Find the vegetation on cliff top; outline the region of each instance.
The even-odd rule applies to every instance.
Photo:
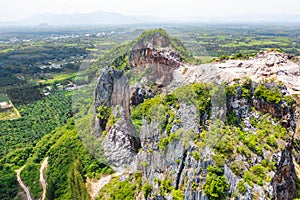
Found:
[[[161,45],[165,45],[165,46],[173,49],[177,52],[184,62],[200,62],[195,58],[193,57],[191,53],[187,51],[187,50],[182,43],[178,38],[172,37],[163,29],[159,28],[160,29],[148,30],[143,32],[140,36],[130,43],[126,44],[123,44],[113,48],[107,55],[107,57],[104,57],[102,63],[103,61],[107,61],[112,58],[114,58],[112,60],[109,64],[113,67],[117,68],[121,70],[126,71],[130,69],[129,60],[129,56],[132,50],[136,50],[136,48],[146,48],[146,43],[150,43],[152,44],[156,37],[160,37],[160,35],[167,44],[158,44]],[[154,46],[154,48],[158,48],[159,49],[163,47],[159,46]]]
[[[144,44],[147,42],[152,43],[155,37],[161,36],[167,41],[169,46],[173,48],[174,48],[175,51],[177,51],[184,61],[189,61],[187,60],[192,58],[191,52],[190,54],[178,38],[172,37],[167,33],[167,31],[161,28],[157,29],[144,31],[134,42],[135,45]]]

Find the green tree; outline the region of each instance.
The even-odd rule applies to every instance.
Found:
[[[75,160],[77,161],[74,161],[70,168],[68,175],[68,181],[71,193],[71,196],[73,200],[89,200],[90,198],[90,197],[85,186],[83,176],[82,178],[83,168],[79,160]]]
[[[152,186],[153,185],[149,184],[149,182],[145,182],[147,183],[143,186],[142,190],[144,194],[144,196],[147,200],[147,198],[151,193],[152,190]]]
[[[226,192],[229,188],[228,182],[227,184],[224,174],[223,176],[223,169],[219,167],[215,166],[209,166],[208,169],[208,174],[205,185],[204,186],[204,190],[205,194],[210,198],[208,199],[217,200],[224,199]]]
[[[18,185],[16,177],[14,172],[10,167],[6,166],[4,166],[0,164],[0,199],[2,200],[6,200],[13,199],[17,194],[18,190],[17,185]]]
[[[183,200],[184,199],[184,195],[183,191],[179,190],[172,190],[172,195],[174,200]]]

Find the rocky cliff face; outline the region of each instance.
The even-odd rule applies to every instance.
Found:
[[[96,122],[99,137],[103,137],[102,145],[104,153],[110,164],[116,168],[132,172],[140,170],[143,176],[143,183],[152,185],[149,195],[142,192],[136,197],[147,199],[191,199],[200,200],[233,198],[238,199],[291,199],[295,196],[296,186],[295,181],[296,177],[292,153],[293,145],[291,141],[296,130],[296,115],[294,102],[290,97],[290,92],[296,92],[297,85],[300,79],[299,66],[291,61],[292,57],[288,55],[275,52],[261,52],[255,58],[245,61],[229,61],[198,66],[190,66],[183,64],[179,53],[172,47],[170,38],[158,32],[150,37],[146,36],[136,43],[132,49],[112,65],[102,69],[98,79],[95,95],[95,107],[107,106],[111,108],[110,116],[104,120],[97,117]],[[258,84],[260,79],[272,77],[285,83],[280,85],[274,81],[266,81]],[[249,76],[249,80],[244,81],[243,76]],[[276,88],[272,94],[267,91]],[[222,80],[227,83],[221,85]],[[198,82],[209,82],[206,84]],[[215,82],[216,86],[210,82]]]
[[[114,109],[112,114],[117,121],[110,127],[108,128],[107,133],[104,138],[102,146],[104,151],[104,155],[105,155],[110,165],[114,167],[115,169],[120,170],[124,168],[125,166],[129,166],[138,152],[138,150],[140,147],[140,140],[133,125],[131,121],[127,116],[128,111],[125,110],[122,106],[118,105]]]
[[[171,180],[170,184],[174,186],[175,189],[179,189],[184,191],[185,197],[184,199],[207,199],[199,187],[205,180],[205,176],[200,178],[201,175],[205,175],[207,167],[213,163],[211,156],[213,152],[209,147],[201,151],[199,149],[192,141],[193,133],[199,133],[199,118],[197,118],[197,109],[193,106],[181,104],[180,108],[176,113],[176,118],[188,123],[172,124],[171,132],[187,131],[189,133],[183,134],[187,138],[176,137],[162,148],[160,142],[168,134],[157,129],[159,126],[156,121],[149,124],[144,119],[141,134],[142,151],[136,158],[134,165],[138,164],[138,169],[142,171],[144,179],[149,181],[154,186],[152,191],[154,199],[160,196],[160,181],[166,180]],[[195,159],[192,155],[193,152],[199,152],[199,157],[204,158],[203,160]]]
[[[97,116],[95,120],[96,132],[99,137],[104,130],[108,134],[104,137],[103,146],[104,153],[110,164],[116,167],[124,167],[130,163],[140,147],[140,140],[132,123],[130,117],[130,106],[135,106],[143,102],[145,98],[154,97],[155,92],[148,86],[149,82],[155,85],[154,88],[165,86],[173,80],[173,71],[179,67],[181,63],[181,59],[178,53],[171,47],[170,39],[158,33],[150,40],[139,41],[133,48],[128,55],[124,54],[112,62],[112,66],[108,66],[102,69],[98,78],[95,93],[95,110],[102,106],[112,107],[115,112],[117,107],[120,112],[113,117],[118,120],[111,127],[107,127],[107,119],[100,120]],[[130,79],[134,79],[134,75],[144,73],[143,81],[138,82],[134,86],[130,88]],[[125,66],[123,70],[115,69],[114,65],[123,62]],[[124,72],[125,67],[131,69],[130,71]],[[123,61],[129,56],[128,63]],[[149,73],[146,73],[148,69]]]
[[[200,146],[195,141],[194,137],[201,137],[201,133],[205,128],[200,126],[201,122],[201,115],[194,106],[184,104],[180,104],[180,108],[175,113],[175,117],[180,123],[177,122],[171,126],[171,133],[177,133],[184,129],[184,133],[180,133],[180,137],[172,140],[164,147],[161,146],[164,138],[170,138],[166,132],[159,129],[159,125],[154,122],[148,123],[144,119],[141,134],[141,139],[142,149],[141,153],[137,155],[134,163],[138,163],[138,167],[142,172],[146,180],[153,184],[153,196],[160,194],[159,184],[154,180],[171,180],[175,189],[180,189],[184,191],[185,199],[205,199],[209,198],[204,194],[204,187],[207,177],[207,170],[209,166],[213,166],[219,161],[217,157],[221,155],[215,153],[218,141],[222,135],[217,136],[217,138],[209,137],[212,142],[206,141],[210,144],[204,148]],[[279,184],[265,181],[262,185],[255,184],[250,187],[247,183],[243,184],[245,188],[242,194],[238,188],[239,182],[243,182],[243,176],[237,174],[232,171],[237,161],[242,168],[242,174],[260,165],[266,160],[278,162],[277,167],[267,173],[269,177],[273,177],[275,173],[280,173],[282,166],[279,162],[287,156],[292,157],[292,151],[287,151],[283,153],[284,157],[277,157],[281,150],[263,149],[262,154],[256,152],[256,149],[249,155],[242,153],[233,153],[229,160],[225,161],[224,168],[224,175],[229,185],[228,194],[238,194],[238,199],[270,199],[275,196],[277,191],[274,187],[280,187]],[[233,96],[227,96],[228,112],[234,112],[245,130],[250,131],[254,134],[258,134],[259,130],[250,119],[255,118],[262,119],[262,113],[253,110],[254,106],[252,105],[251,101],[238,94]],[[295,179],[294,173],[286,173],[285,178],[291,181]],[[290,194],[290,197],[294,195],[295,187],[288,191],[282,188],[282,190]],[[285,165],[291,167],[288,169],[292,170],[294,165],[288,160]],[[271,108],[261,111],[272,115],[274,112],[268,112]],[[278,105],[278,113],[281,113],[282,106]],[[279,142],[285,145],[285,140],[280,140]],[[265,101],[256,99],[255,102],[263,102]],[[294,112],[288,112],[291,116]],[[190,132],[194,136],[188,136]],[[205,142],[204,137],[201,141]],[[189,141],[187,144],[185,140]],[[278,127],[280,126],[277,121]]]
[[[111,107],[112,111],[110,118],[115,123],[108,127],[107,128],[108,119],[100,119],[97,116],[95,120],[96,127],[95,132],[100,137],[105,130],[106,134],[103,140],[103,145],[104,154],[107,158],[109,163],[113,166],[118,168],[129,164],[138,151],[138,149],[140,146],[140,141],[133,126],[129,116],[129,85],[126,76],[124,76],[122,71],[113,69],[110,67],[103,68],[97,81],[97,85],[95,93],[95,111],[100,107]]]
[[[288,144],[284,150],[281,155],[281,158],[279,163],[277,166],[277,170],[272,180],[272,184],[274,189],[274,196],[273,194],[274,199],[285,199],[290,200],[294,199],[294,197],[296,189],[296,183],[295,185],[296,175],[295,170],[293,162],[293,157],[292,150],[293,148],[291,144]]]
[[[114,82],[119,79],[123,76],[123,72],[119,70],[115,70],[109,67],[106,67],[101,70],[100,75],[97,80],[97,85],[95,91],[95,100],[94,98],[95,103],[95,107],[104,106],[111,106],[112,104],[112,98],[114,87]]]

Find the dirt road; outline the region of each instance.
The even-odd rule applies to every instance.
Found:
[[[94,200],[96,199],[98,195],[100,190],[107,184],[109,183],[112,177],[114,177],[119,176],[123,174],[123,172],[117,172],[117,173],[110,175],[102,177],[98,180],[94,181],[96,180],[87,179],[87,182],[90,186],[90,190],[89,192],[92,200]]]
[[[23,169],[25,166],[21,167],[20,169],[16,170],[17,176],[17,181],[18,181],[20,186],[22,187],[26,194],[27,198],[27,200],[33,200],[30,194],[30,192],[26,185],[24,184],[20,177],[20,174]]]
[[[42,195],[41,200],[45,200],[46,196],[46,188],[47,190],[46,180],[44,176],[44,172],[48,165],[48,157],[46,157],[42,163],[41,165],[40,172],[40,182],[43,189],[43,191]]]

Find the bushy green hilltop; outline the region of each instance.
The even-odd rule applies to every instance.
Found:
[[[171,37],[162,28],[145,32],[133,42],[114,48],[106,56],[101,58],[90,68],[80,73],[79,78],[95,73],[96,83],[71,92],[57,92],[34,103],[18,107],[22,118],[16,120],[0,122],[1,130],[0,189],[0,199],[14,199],[21,190],[18,186],[15,170],[25,166],[21,172],[21,178],[30,191],[33,199],[40,199],[44,189],[39,184],[41,163],[48,157],[48,164],[45,170],[46,182],[46,199],[74,200],[97,199],[151,199],[155,200],[172,199],[178,200],[203,199],[293,199],[299,197],[299,130],[297,130],[298,96],[290,93],[290,89],[283,83],[274,78],[256,80],[246,77],[236,77],[229,82],[180,82],[175,77],[178,71],[185,76],[191,62],[198,63],[187,51],[179,40]]]

